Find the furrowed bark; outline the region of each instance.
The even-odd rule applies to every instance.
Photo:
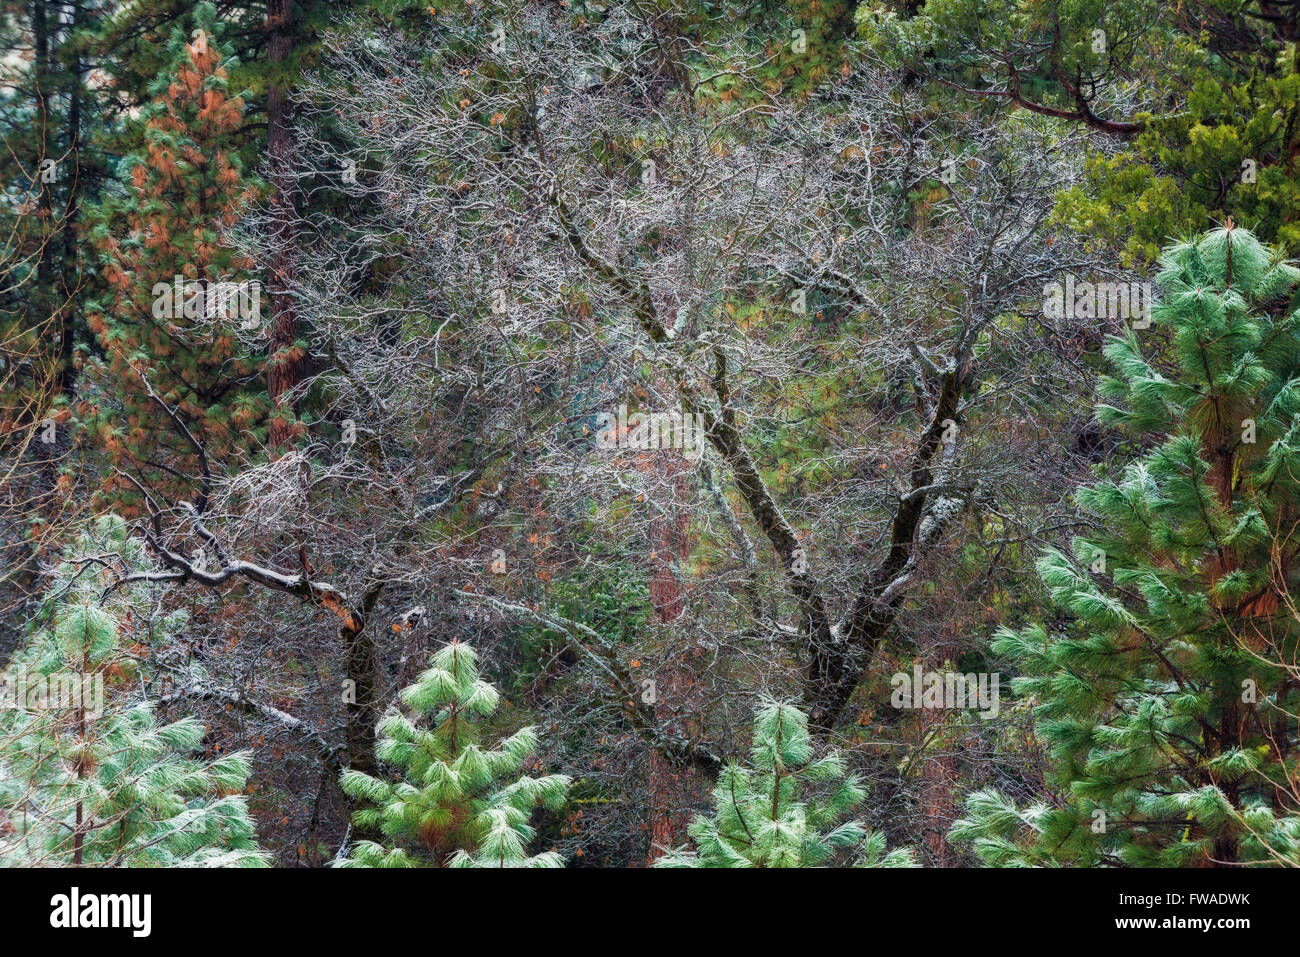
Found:
[[[272,219],[274,223],[269,263],[271,276],[269,295],[271,317],[267,369],[267,381],[272,410],[269,432],[269,443],[273,451],[281,451],[292,441],[295,412],[294,391],[306,375],[306,361],[297,348],[298,326],[296,307],[290,290],[296,265],[293,258],[296,187],[292,149],[292,127],[291,110],[283,75],[294,41],[293,0],[268,0],[266,25],[269,32],[268,61],[277,73],[267,92],[268,134],[267,144],[273,170]]]

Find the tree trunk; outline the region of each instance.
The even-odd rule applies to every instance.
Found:
[[[269,440],[273,452],[282,451],[290,444],[295,433],[296,405],[293,393],[305,376],[305,356],[297,349],[298,327],[295,305],[290,291],[295,272],[295,261],[293,251],[296,191],[292,146],[292,120],[284,69],[295,39],[293,20],[293,0],[267,0],[268,60],[272,67],[272,81],[267,88],[268,148],[272,167],[271,182],[273,189],[271,217],[274,224],[270,252],[270,312],[267,372],[268,392],[272,404]]]
[[[672,490],[673,504],[666,513],[656,513],[648,530],[651,553],[651,600],[658,622],[667,624],[679,618],[684,610],[681,586],[674,564],[690,556],[689,514],[684,504],[688,493],[688,471],[684,459],[674,451],[649,452],[644,468]],[[651,845],[649,858],[651,862],[682,842],[684,829],[689,816],[684,809],[689,803],[696,774],[688,767],[676,767],[657,751],[651,751],[648,762],[649,822]],[[668,699],[679,713],[685,711],[695,683],[692,675],[673,661],[667,660],[667,666],[654,676],[656,699]],[[666,722],[664,727],[679,733],[681,729]]]
[[[363,595],[358,607],[352,610],[340,628],[339,635],[345,657],[348,688],[352,693],[352,699],[347,701],[346,744],[346,760],[348,768],[374,775],[378,768],[375,752],[377,722],[379,718],[378,696],[379,692],[379,659],[375,645],[367,630],[372,612],[384,588],[383,582],[369,586]]]

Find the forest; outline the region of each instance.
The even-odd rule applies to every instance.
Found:
[[[0,0],[0,868],[1297,868],[1300,854],[1300,265],[1300,0],[258,0]]]

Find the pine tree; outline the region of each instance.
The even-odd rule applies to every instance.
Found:
[[[698,851],[680,848],[654,862],[656,867],[817,867],[849,856],[856,867],[914,867],[910,850],[886,852],[883,835],[871,832],[858,820],[841,821],[865,798],[857,776],[848,772],[843,755],[834,749],[815,759],[805,713],[787,703],[769,702],[757,712],[751,749],[752,769],[733,763],[724,768],[713,791],[715,810],[712,816],[698,815],[688,829]],[[819,792],[800,800],[805,785],[819,785]]]
[[[1103,381],[1099,421],[1125,429],[1148,449],[1118,476],[1079,490],[1076,500],[1093,521],[1093,532],[1073,541],[1073,558],[1049,549],[1037,566],[1054,604],[1074,620],[1069,628],[1002,630],[992,647],[1021,668],[1013,689],[1035,703],[1038,735],[1052,752],[1056,798],[1022,810],[995,791],[975,793],[952,833],[991,863],[1165,866],[1252,862],[1300,862],[1300,808],[1286,780],[1296,778],[1296,716],[1300,693],[1282,665],[1297,660],[1297,624],[1287,605],[1297,579],[1291,533],[1300,517],[1300,314],[1286,301],[1300,282],[1300,272],[1230,222],[1228,227],[1170,247],[1161,258],[1161,301],[1152,312],[1154,331],[1168,335],[1168,357],[1144,360],[1135,332],[1110,339],[1105,351],[1117,374]]]
[[[244,175],[237,153],[243,124],[243,101],[228,91],[228,62],[218,44],[220,27],[210,3],[196,8],[192,43],[179,28],[171,41],[171,66],[153,85],[153,100],[141,114],[144,148],[122,160],[121,179],[128,184],[125,195],[108,197],[95,211],[90,235],[101,258],[106,296],[88,305],[89,323],[103,350],[102,397],[95,397],[86,420],[118,468],[142,478],[145,484],[183,495],[190,490],[177,487],[177,476],[198,473],[193,451],[149,394],[140,374],[144,374],[162,400],[179,414],[215,463],[263,439],[264,398],[255,384],[255,364],[237,342],[240,325],[257,326],[264,305],[249,256],[231,247],[224,234],[257,191],[257,184]],[[116,473],[107,482],[119,492],[115,503],[125,515],[140,504],[135,486]],[[223,289],[236,291],[221,299],[212,293]]]
[[[67,593],[53,609],[54,626],[35,633],[3,675],[8,700],[0,711],[0,866],[262,866],[266,859],[255,843],[253,822],[242,793],[251,769],[247,753],[238,752],[207,761],[191,756],[200,749],[206,729],[192,717],[160,725],[150,703],[133,701],[125,689],[137,666],[135,657],[124,650],[120,625],[112,611],[96,601],[93,580],[80,565],[66,564],[59,569],[53,594]],[[122,538],[123,524],[111,519],[101,523],[101,538]]]
[[[1215,32],[1229,8],[1214,4],[1187,18],[1179,7],[1152,0],[1053,0],[1047,17],[1039,0],[947,0],[941,4],[859,4],[860,38],[882,58],[916,76],[939,81],[930,88],[952,110],[953,83],[987,103],[1012,101],[1092,129],[1108,138],[1109,147],[1090,151],[1080,184],[1064,190],[1057,200],[1060,220],[1092,238],[1122,246],[1124,260],[1154,261],[1167,237],[1201,229],[1205,222],[1232,216],[1252,223],[1258,236],[1293,249],[1300,238],[1300,224],[1293,212],[1300,200],[1300,124],[1283,121],[1294,112],[1300,85],[1295,18],[1233,15],[1230,35]],[[1088,98],[1118,81],[1142,92],[1133,102],[1166,103],[1164,110],[1130,112],[1108,97]],[[1018,78],[1011,92],[997,82],[1010,70]]]
[[[390,782],[356,771],[345,771],[340,784],[348,796],[376,805],[356,812],[353,823],[362,831],[380,832],[390,840],[385,846],[369,840],[358,841],[340,866],[381,867],[563,867],[563,858],[551,851],[529,856],[526,847],[536,834],[528,819],[537,805],[557,811],[566,800],[570,779],[562,774],[534,777],[518,775],[539,743],[535,728],[525,727],[490,749],[482,747],[483,723],[497,710],[499,694],[491,684],[480,679],[474,649],[455,640],[434,654],[430,668],[400,694],[401,700],[417,715],[429,718],[429,727],[421,727],[400,713],[390,713],[379,723],[378,759],[400,770],[399,779]]]

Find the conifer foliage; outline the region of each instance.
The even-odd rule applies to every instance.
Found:
[[[120,624],[112,610],[100,605],[84,576],[66,564],[57,576],[56,592],[69,592],[53,611],[54,625],[35,634],[3,675],[10,702],[0,710],[0,866],[262,866],[266,859],[255,842],[253,821],[242,793],[251,769],[248,753],[235,752],[207,761],[193,756],[201,747],[206,728],[192,716],[161,725],[150,703],[131,700],[126,688],[138,665],[123,645]],[[120,542],[124,530],[119,520],[114,527]]]
[[[906,849],[886,853],[883,835],[871,832],[859,820],[843,820],[865,797],[857,775],[849,773],[842,753],[832,749],[819,758],[815,757],[805,713],[787,703],[770,702],[761,708],[756,717],[751,750],[752,769],[733,763],[722,770],[713,792],[715,813],[697,816],[688,830],[698,850],[679,849],[655,861],[657,867],[816,867],[848,860],[857,867],[913,867],[912,854]],[[818,793],[803,794],[815,787]]]
[[[233,226],[258,187],[243,172],[237,152],[243,124],[244,102],[229,90],[228,70],[233,64],[219,48],[220,23],[211,4],[201,4],[195,11],[195,28],[190,33],[177,29],[170,44],[172,66],[155,81],[152,101],[141,113],[144,146],[121,163],[125,194],[109,197],[94,212],[90,234],[99,255],[106,294],[88,306],[88,320],[104,353],[103,396],[90,404],[88,423],[117,465],[144,479],[146,485],[171,489],[175,473],[197,475],[193,451],[149,394],[141,376],[186,423],[213,460],[256,443],[265,403],[253,386],[255,365],[238,343],[239,327],[257,326],[262,305],[249,257],[231,246],[224,231]],[[124,515],[139,505],[135,486],[119,477],[109,482],[120,489]]]
[[[1020,809],[994,791],[977,792],[952,831],[991,863],[1162,866],[1300,862],[1300,811],[1287,778],[1295,775],[1297,692],[1284,666],[1297,660],[1297,624],[1288,608],[1295,583],[1293,530],[1300,517],[1300,352],[1294,295],[1300,273],[1249,234],[1230,225],[1166,249],[1158,281],[1163,296],[1152,314],[1156,342],[1168,341],[1167,358],[1145,359],[1135,332],[1111,338],[1105,351],[1117,374],[1103,382],[1099,421],[1123,428],[1147,450],[1116,476],[1080,490],[1078,500],[1095,525],[1073,543],[1073,558],[1050,549],[1037,566],[1055,604],[1074,620],[1070,628],[1002,629],[993,650],[1016,661],[1023,675],[1012,687],[1035,703],[1039,737],[1052,751],[1058,800]]]
[[[527,726],[490,748],[482,745],[487,721],[499,707],[498,690],[479,677],[476,652],[469,646],[455,640],[434,654],[430,668],[400,694],[401,700],[429,725],[423,727],[400,713],[390,713],[379,724],[378,758],[400,772],[396,780],[384,780],[356,771],[344,771],[341,788],[351,797],[375,805],[355,812],[354,823],[361,832],[380,832],[388,839],[383,845],[369,840],[358,841],[341,865],[367,867],[563,867],[563,859],[555,852],[527,853],[536,830],[528,822],[535,806],[558,810],[566,800],[570,779],[564,775],[529,776],[519,774],[539,745],[536,730]]]

